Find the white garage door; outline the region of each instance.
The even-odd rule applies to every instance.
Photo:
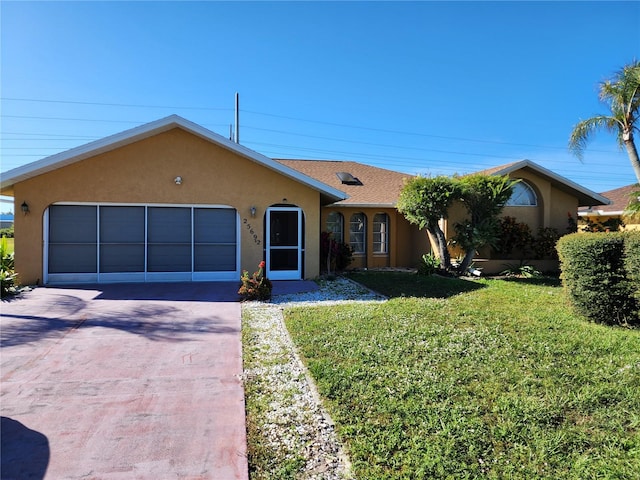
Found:
[[[45,283],[94,282],[194,281],[235,280],[239,278],[239,234],[236,210],[228,207],[198,206],[96,205],[52,205],[45,216]]]

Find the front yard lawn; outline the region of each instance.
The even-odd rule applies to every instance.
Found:
[[[382,293],[397,297],[385,303],[287,309],[285,322],[313,377],[351,457],[355,479],[479,478],[552,479],[638,478],[640,467],[640,331],[595,325],[572,313],[557,282],[519,282],[496,280],[419,279],[416,275],[401,273],[359,274],[357,280]]]

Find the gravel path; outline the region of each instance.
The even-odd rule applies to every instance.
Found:
[[[252,408],[252,415],[261,448],[278,457],[269,462],[261,461],[259,465],[251,465],[253,458],[249,459],[252,478],[268,478],[282,474],[283,468],[290,466],[292,470],[290,478],[327,480],[352,478],[349,461],[336,436],[333,423],[322,407],[314,384],[299,357],[284,324],[283,308],[358,302],[384,301],[384,298],[349,280],[340,277],[335,280],[322,283],[319,290],[308,293],[274,296],[269,303],[249,302],[243,303],[243,318],[245,362],[244,379],[246,389],[249,393],[248,405],[261,405],[257,412]]]

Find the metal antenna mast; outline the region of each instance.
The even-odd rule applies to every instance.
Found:
[[[234,139],[235,143],[239,143],[240,138],[239,135],[239,94],[237,91],[235,94],[235,132]]]

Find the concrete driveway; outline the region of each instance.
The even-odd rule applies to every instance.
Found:
[[[228,480],[247,478],[246,442],[241,350],[241,308],[237,300],[237,283],[194,283],[188,284],[103,285],[66,288],[38,288],[17,299],[1,303],[1,393],[2,431],[1,479],[49,478],[54,479],[205,479]]]

